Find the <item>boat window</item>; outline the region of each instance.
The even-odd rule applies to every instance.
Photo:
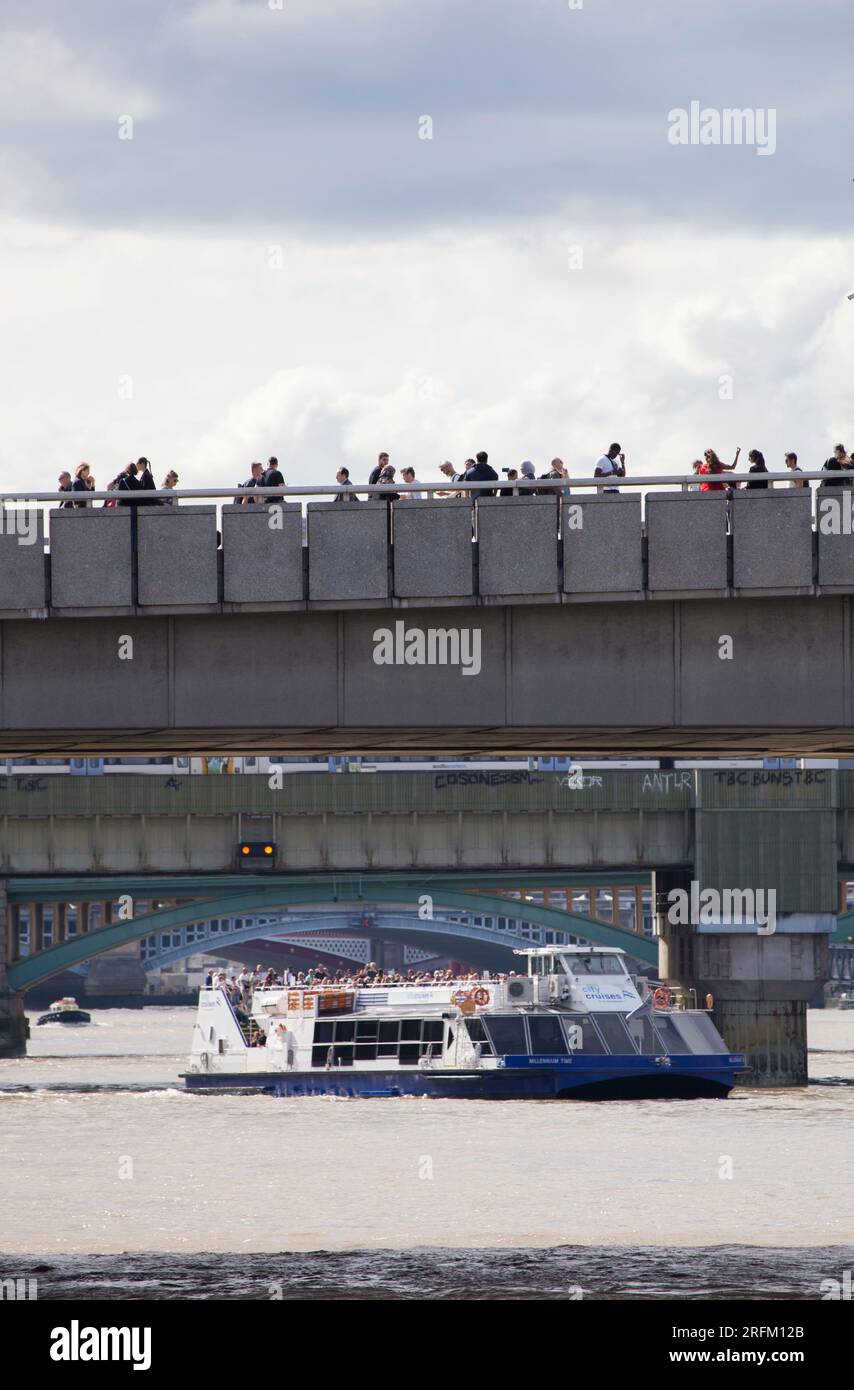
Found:
[[[567,964],[574,975],[611,975],[624,973],[621,956],[608,954],[592,954],[588,956],[576,955],[567,958]]]
[[[347,1041],[352,1041],[355,1033],[355,1020],[337,1020],[335,1026],[335,1038],[336,1042]]]
[[[421,1054],[421,1048],[420,1043],[403,1043],[400,1048],[399,1055],[399,1059],[400,1065],[413,1065],[419,1062]]]
[[[422,1037],[425,1042],[432,1043],[442,1042],[443,1030],[443,1025],[441,1020],[425,1020],[423,1026]]]
[[[690,1048],[674,1024],[672,1017],[662,1014],[655,1015],[654,1024],[655,1030],[661,1041],[661,1051],[670,1054],[686,1054],[690,1052]]]
[[[400,1027],[399,1020],[381,1020],[379,1026],[377,1050],[377,1058],[397,1058]]]
[[[353,1064],[354,1047],[350,1043],[340,1044],[335,1043],[333,1050],[333,1065],[350,1066]]]
[[[608,1052],[615,1055],[635,1054],[636,1049],[624,1023],[623,1016],[617,1013],[597,1012],[595,1020],[595,1024],[604,1039]]]
[[[560,1015],[566,1032],[570,1051],[596,1055],[604,1053],[606,1049],[601,1038],[595,1028],[589,1014],[567,1014]]]
[[[481,1018],[465,1018],[464,1022],[472,1044],[481,1044],[481,1056],[487,1056],[493,1055],[492,1045],[487,1035]]]
[[[415,1041],[420,1040],[421,1034],[421,1019],[404,1019],[401,1023],[401,1041]]]
[[[328,1044],[332,1042],[334,1025],[331,1021],[315,1022],[313,1040],[315,1044],[324,1043]]]
[[[496,1055],[514,1055],[527,1054],[528,1050],[525,1035],[524,1019],[520,1016],[510,1017],[491,1016],[484,1022]]]
[[[638,1051],[643,1054],[657,1055],[661,1050],[658,1038],[653,1025],[653,1020],[649,1015],[629,1021],[626,1019],[628,1029]]]
[[[728,1050],[713,1022],[707,1015],[700,1013],[693,1014],[679,1013],[668,1016],[687,1046],[686,1050],[694,1054],[726,1054]]]
[[[379,1020],[357,1020],[356,1027],[356,1042],[376,1041],[378,1037]]]
[[[528,1025],[531,1045],[530,1049],[533,1054],[566,1054],[567,1047],[558,1015],[545,1015],[528,1015]]]

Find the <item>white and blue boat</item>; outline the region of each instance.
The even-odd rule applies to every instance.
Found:
[[[255,988],[245,1013],[236,1011],[222,988],[201,990],[185,1086],[193,1092],[256,1091],[285,1096],[395,1097],[408,1095],[482,1099],[616,1099],[726,1097],[746,1063],[743,1055],[730,1053],[707,1011],[688,1007],[668,990],[649,991],[647,982],[630,976],[623,951],[609,948],[549,947],[516,952],[527,957],[527,971],[495,980],[462,981],[424,987],[399,985],[364,988],[325,986]]]

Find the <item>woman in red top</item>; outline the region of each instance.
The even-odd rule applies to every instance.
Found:
[[[736,469],[741,450],[739,445],[736,451],[732,465],[724,465],[713,449],[707,449],[704,454],[704,461],[697,472],[704,475],[717,474]],[[699,489],[704,492],[727,490],[728,485],[722,482],[702,482]]]

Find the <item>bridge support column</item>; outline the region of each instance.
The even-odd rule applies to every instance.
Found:
[[[386,942],[381,938],[371,938],[369,941],[369,960],[373,961],[379,969],[386,969]]]
[[[134,942],[130,949],[121,948],[94,959],[84,990],[85,996],[91,999],[130,996],[139,996],[145,993],[148,978],[138,956],[138,943]]]
[[[731,1051],[745,1053],[747,1069],[739,1079],[741,1085],[756,1087],[793,1087],[807,1084],[807,1009],[809,1000],[828,975],[828,924],[820,917],[812,919],[810,931],[796,929],[807,922],[800,916],[779,919],[773,932],[765,934],[748,925],[737,931],[698,924],[674,924],[668,895],[674,887],[690,891],[690,875],[655,874],[655,905],[659,947],[659,974],[668,985],[695,992],[698,1007],[704,1007],[707,996],[712,995],[714,1021]]]
[[[24,994],[9,989],[6,972],[7,963],[12,959],[12,945],[9,928],[9,922],[5,881],[0,880],[0,1058],[19,1057],[26,1055],[26,1042],[29,1035],[29,1026],[24,1011]]]

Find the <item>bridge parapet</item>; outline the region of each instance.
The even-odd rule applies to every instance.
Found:
[[[49,552],[44,557],[43,512],[36,508],[34,529],[25,536],[6,526],[0,536],[0,616],[259,611],[316,608],[573,603],[854,593],[854,513],[839,489],[737,491],[729,501],[723,493],[626,491],[629,480],[620,480],[621,493],[574,490],[562,498],[538,495],[391,502],[376,493],[357,503],[309,502],[305,517],[290,491],[264,505],[223,505],[219,530],[214,506],[191,503],[108,508],[56,509],[49,512]]]

